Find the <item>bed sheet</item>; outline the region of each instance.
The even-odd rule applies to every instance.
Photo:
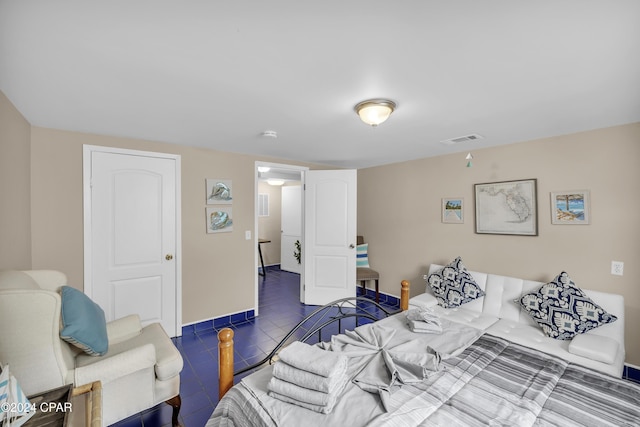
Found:
[[[394,328],[396,332],[387,344],[390,348],[410,342],[436,349],[443,354],[440,371],[421,382],[398,386],[385,396],[365,391],[352,382],[348,385],[332,413],[324,415],[271,398],[267,393],[267,385],[271,377],[271,368],[265,368],[245,378],[228,392],[216,408],[207,426],[299,426],[302,419],[306,427],[331,425],[366,426],[477,426],[500,425],[537,426],[563,425],[598,426],[627,426],[640,425],[640,386],[581,367],[541,352],[489,335],[483,335],[476,329],[453,323],[443,323],[446,333],[438,335],[412,333],[406,326],[403,313],[360,328]],[[349,374],[353,379],[375,358],[369,353],[350,358]],[[335,351],[344,350],[338,335],[330,345]]]

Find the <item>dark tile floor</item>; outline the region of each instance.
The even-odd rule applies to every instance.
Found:
[[[306,306],[299,302],[299,275],[283,271],[276,267],[268,267],[266,277],[260,277],[259,288],[259,316],[251,320],[235,324],[231,326],[234,331],[235,353],[235,366],[236,370],[262,360],[289,331],[295,325],[308,314],[315,310],[317,306]],[[205,425],[218,401],[218,342],[216,329],[208,329],[186,334],[173,340],[184,358],[184,366],[181,376],[181,390],[182,404],[180,419],[184,427],[201,427]],[[116,427],[171,426],[171,408],[165,404],[161,404],[116,423]],[[383,301],[382,305],[392,308]]]

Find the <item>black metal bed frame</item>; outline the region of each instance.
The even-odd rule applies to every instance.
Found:
[[[342,320],[355,317],[356,327],[359,326],[359,319],[367,319],[374,322],[395,314],[401,312],[401,309],[391,310],[384,307],[376,302],[364,297],[350,297],[334,301],[318,308],[306,316],[291,329],[287,334],[264,359],[260,361],[234,372],[235,376],[254,370],[268,363],[272,364],[274,358],[281,348],[287,344],[291,339],[300,329],[304,328],[308,331],[297,341],[305,342],[317,333],[319,342],[322,342],[322,329],[337,322],[338,326],[338,333],[342,332]]]

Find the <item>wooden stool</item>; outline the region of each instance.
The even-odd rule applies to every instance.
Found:
[[[371,268],[360,267],[356,269],[357,277],[357,281],[359,281],[362,287],[363,295],[366,295],[366,282],[370,280],[375,280],[375,299],[376,303],[379,303],[379,273]]]

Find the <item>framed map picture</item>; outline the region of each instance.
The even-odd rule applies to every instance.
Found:
[[[563,224],[582,225],[589,224],[590,217],[589,212],[589,191],[585,190],[575,190],[577,191],[557,192],[551,192],[551,219],[552,224]]]
[[[537,200],[536,179],[508,181],[479,184],[475,184],[476,234],[494,234],[517,235],[537,236]]]
[[[463,223],[463,198],[442,198],[442,223]]]

